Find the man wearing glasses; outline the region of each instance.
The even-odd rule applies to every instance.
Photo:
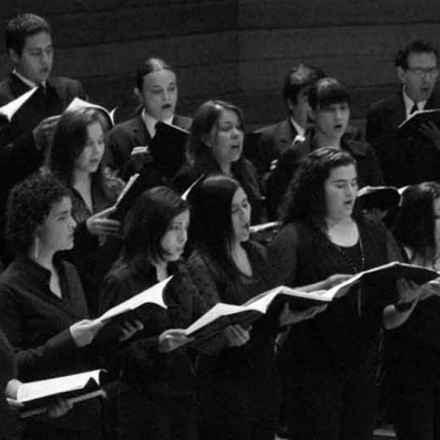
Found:
[[[398,126],[412,114],[416,111],[440,108],[440,97],[434,90],[438,75],[438,50],[430,41],[423,39],[413,39],[398,54],[395,61],[398,76],[402,86],[399,92],[373,104],[370,108],[367,117],[366,137],[375,150],[380,162],[384,176],[387,184],[400,187],[425,181],[440,181],[440,130],[434,123],[430,122],[423,124],[420,130],[420,135],[412,138],[404,138],[398,134]]]

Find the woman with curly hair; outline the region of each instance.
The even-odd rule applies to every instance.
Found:
[[[124,242],[121,255],[106,279],[101,300],[101,307],[103,311],[114,306],[165,279],[172,276],[164,292],[167,309],[152,308],[140,319],[144,329],[127,344],[122,344],[109,353],[109,363],[119,374],[121,382],[117,397],[117,422],[120,439],[170,440],[175,439],[193,440],[197,438],[197,418],[195,388],[194,361],[186,347],[180,347],[188,341],[183,330],[204,313],[204,305],[183,264],[180,260],[185,248],[190,217],[189,205],[174,191],[165,187],[157,187],[143,192],[128,215],[124,225]]]
[[[187,162],[176,176],[173,183],[174,187],[183,192],[202,175],[221,174],[237,179],[247,194],[253,209],[252,223],[262,223],[265,217],[263,210],[264,200],[254,167],[243,155],[244,125],[242,110],[232,104],[223,101],[211,100],[201,105],[197,110],[194,116],[187,151]]]
[[[72,191],[72,214],[77,224],[74,249],[69,253],[69,257],[78,270],[85,290],[90,312],[95,315],[98,309],[100,282],[116,257],[118,253],[104,255],[100,245],[105,237],[118,235],[120,230],[120,222],[109,217],[116,211],[112,207],[124,185],[122,181],[111,177],[104,172],[102,160],[105,148],[101,117],[96,110],[84,108],[65,112],[61,117],[57,126],[47,160],[48,169],[63,183]]]
[[[389,328],[397,327],[409,316],[405,305],[421,294],[421,288],[401,279],[397,284],[402,304],[393,305],[389,295],[396,287],[394,283],[351,289],[346,295],[331,303],[325,311],[314,319],[297,325],[288,335],[281,350],[281,361],[287,386],[287,411],[289,415],[289,433],[291,439],[326,440],[371,439],[375,421],[376,396],[375,371],[382,324]],[[278,271],[280,283],[293,287],[307,285],[326,290],[341,279],[341,273],[346,277],[401,258],[397,248],[384,226],[354,210],[358,189],[356,162],[351,154],[332,148],[321,148],[310,153],[302,163],[288,193],[281,229],[270,248],[271,259]]]
[[[92,369],[95,364],[88,348],[100,326],[89,320],[85,298],[76,270],[72,265],[59,259],[56,254],[72,248],[76,223],[72,216],[72,205],[69,191],[56,179],[47,175],[34,175],[13,188],[8,203],[6,237],[16,258],[0,276],[0,324],[15,352],[18,369],[18,379],[27,382],[71,374]],[[88,440],[101,438],[101,406],[97,400],[79,404],[68,414],[58,419],[32,418],[25,424],[24,439],[47,440]]]
[[[399,439],[424,440],[438,439],[440,435],[440,373],[438,368],[440,361],[440,345],[438,336],[440,331],[440,302],[439,298],[440,288],[438,279],[429,283],[431,296],[423,301],[415,301],[408,305],[409,318],[405,324],[394,330],[386,333],[386,359],[387,367],[386,382],[389,393],[393,421]],[[395,237],[404,249],[406,259],[410,263],[438,271],[440,270],[440,184],[433,182],[427,182],[408,187],[403,193],[401,206],[393,231]]]

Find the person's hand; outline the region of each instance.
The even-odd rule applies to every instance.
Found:
[[[34,128],[32,132],[35,144],[38,150],[44,150],[51,142],[57,124],[61,116],[62,115],[55,115],[57,116],[52,116],[44,119]]]
[[[428,121],[420,126],[419,131],[434,144],[437,149],[440,150],[440,129],[432,121]]]
[[[87,219],[86,224],[88,230],[90,234],[100,236],[111,235],[120,236],[121,225],[120,221],[107,218],[116,211],[116,208],[113,206],[92,216]]]
[[[405,279],[398,279],[396,283],[397,291],[398,289],[399,299],[398,304],[409,304],[417,302],[421,297],[423,293],[422,287],[413,281]]]
[[[121,325],[121,334],[118,339],[121,342],[125,341],[129,339],[134,336],[137,332],[141,331],[145,328],[142,322],[138,320],[133,320],[135,321],[124,321]]]
[[[230,325],[224,329],[224,334],[228,341],[228,345],[234,347],[242,346],[248,342],[250,338],[250,332],[251,328],[245,329],[239,325]]]
[[[440,277],[439,277],[424,284],[420,286],[421,292],[419,299],[421,300],[434,296],[440,296]]]
[[[89,320],[82,320],[70,326],[70,332],[75,344],[78,348],[85,347],[91,343],[98,332],[105,324],[101,322],[97,321]]]
[[[324,290],[328,290],[344,282],[353,277],[353,275],[351,274],[336,274],[329,276],[325,281],[325,285]]]
[[[301,322],[305,320],[311,319],[318,314],[323,312],[327,308],[326,304],[320,306],[316,306],[300,311],[294,311],[290,309],[288,302],[287,301],[284,305],[279,318],[280,325],[282,326],[294,324]]]
[[[67,400],[58,397],[57,399],[50,403],[50,404],[47,408],[47,417],[50,418],[58,418],[64,415],[70,411],[73,407],[73,403],[72,403]]]
[[[192,341],[193,338],[186,337],[185,330],[181,329],[168,329],[162,333],[159,337],[159,344],[158,342],[160,352],[169,352],[174,350]]]

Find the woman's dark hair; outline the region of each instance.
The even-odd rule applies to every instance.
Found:
[[[236,113],[243,129],[244,123],[242,111],[234,105],[224,101],[210,100],[201,105],[196,111],[193,119],[189,141],[188,150],[188,158],[190,162],[196,164],[204,162],[208,159],[213,161],[212,150],[206,144],[205,140],[213,128],[216,130],[218,129],[218,122],[224,111],[228,110]]]
[[[350,104],[350,96],[347,88],[334,78],[328,77],[319,80],[311,86],[309,93],[309,101],[310,107],[314,110],[319,110],[320,108],[339,103],[345,103]]]
[[[98,123],[102,128],[101,118],[96,110],[88,108],[82,108],[77,110],[67,111],[63,114],[58,122],[46,161],[49,169],[54,175],[68,187],[73,186],[73,175],[75,167],[75,162],[86,147],[88,138],[88,128],[91,124]],[[97,171],[92,176],[92,182],[105,196],[103,168],[102,159]]]
[[[124,237],[124,241],[121,256],[120,263],[133,265],[138,271],[145,267],[145,264],[160,260],[164,257],[160,242],[167,231],[172,220],[181,213],[189,210],[189,205],[187,201],[183,200],[179,194],[167,187],[156,187],[143,192],[139,197],[125,220],[123,231]]]
[[[431,261],[435,256],[436,245],[435,236],[435,216],[433,206],[434,199],[440,198],[440,184],[433,182],[426,182],[408,187],[403,193],[401,205],[393,230],[395,238],[404,246],[409,248],[414,252],[414,256],[422,258],[426,262]]]
[[[158,58],[149,58],[144,61],[142,65],[137,68],[136,73],[136,84],[137,88],[141,91],[143,90],[143,80],[145,76],[151,73],[163,70],[168,70],[174,72],[173,68],[167,63],[163,60]]]
[[[218,174],[222,173],[220,166],[217,162],[212,153],[212,149],[207,146],[205,140],[213,128],[217,130],[220,117],[224,111],[231,111],[237,114],[239,121],[244,131],[244,123],[242,111],[234,105],[227,102],[215,100],[210,100],[201,105],[195,113],[192,125],[191,132],[187,149],[187,159],[189,163],[193,165],[196,171],[201,175]],[[230,166],[234,177],[238,180],[251,201],[262,198],[257,182],[253,173],[253,169],[242,153],[239,159]]]
[[[65,197],[70,197],[70,191],[57,179],[53,176],[47,173],[38,173],[28,178],[15,186],[9,194],[6,217],[6,239],[11,248],[16,255],[27,255],[32,245],[37,227],[43,224],[50,212],[54,204],[58,203]]]
[[[196,185],[190,192],[188,197],[191,205],[191,210],[192,216],[189,231],[189,239],[192,245],[200,247],[207,250],[211,257],[228,273],[232,276],[237,270],[231,255],[231,242],[233,235],[233,230],[231,212],[232,201],[236,192],[241,186],[237,181],[229,177],[222,175],[209,176],[204,180]]]
[[[307,155],[301,163],[295,177],[291,183],[285,198],[281,211],[281,220],[283,225],[298,220],[308,222],[318,227],[323,228],[327,209],[324,184],[333,169],[340,167],[352,165],[356,166],[356,161],[350,154],[331,147],[325,147],[316,150]]]

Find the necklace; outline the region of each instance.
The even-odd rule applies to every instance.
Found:
[[[336,244],[329,239],[330,242],[333,246],[339,253],[343,257],[345,261],[351,268],[354,274],[355,274],[365,271],[365,256],[363,248],[363,245],[360,233],[359,234],[359,239],[358,241],[360,257],[360,267],[358,267],[356,263],[350,255],[340,246]],[[357,310],[359,315],[363,314],[362,313],[362,289],[360,285],[357,294]]]

